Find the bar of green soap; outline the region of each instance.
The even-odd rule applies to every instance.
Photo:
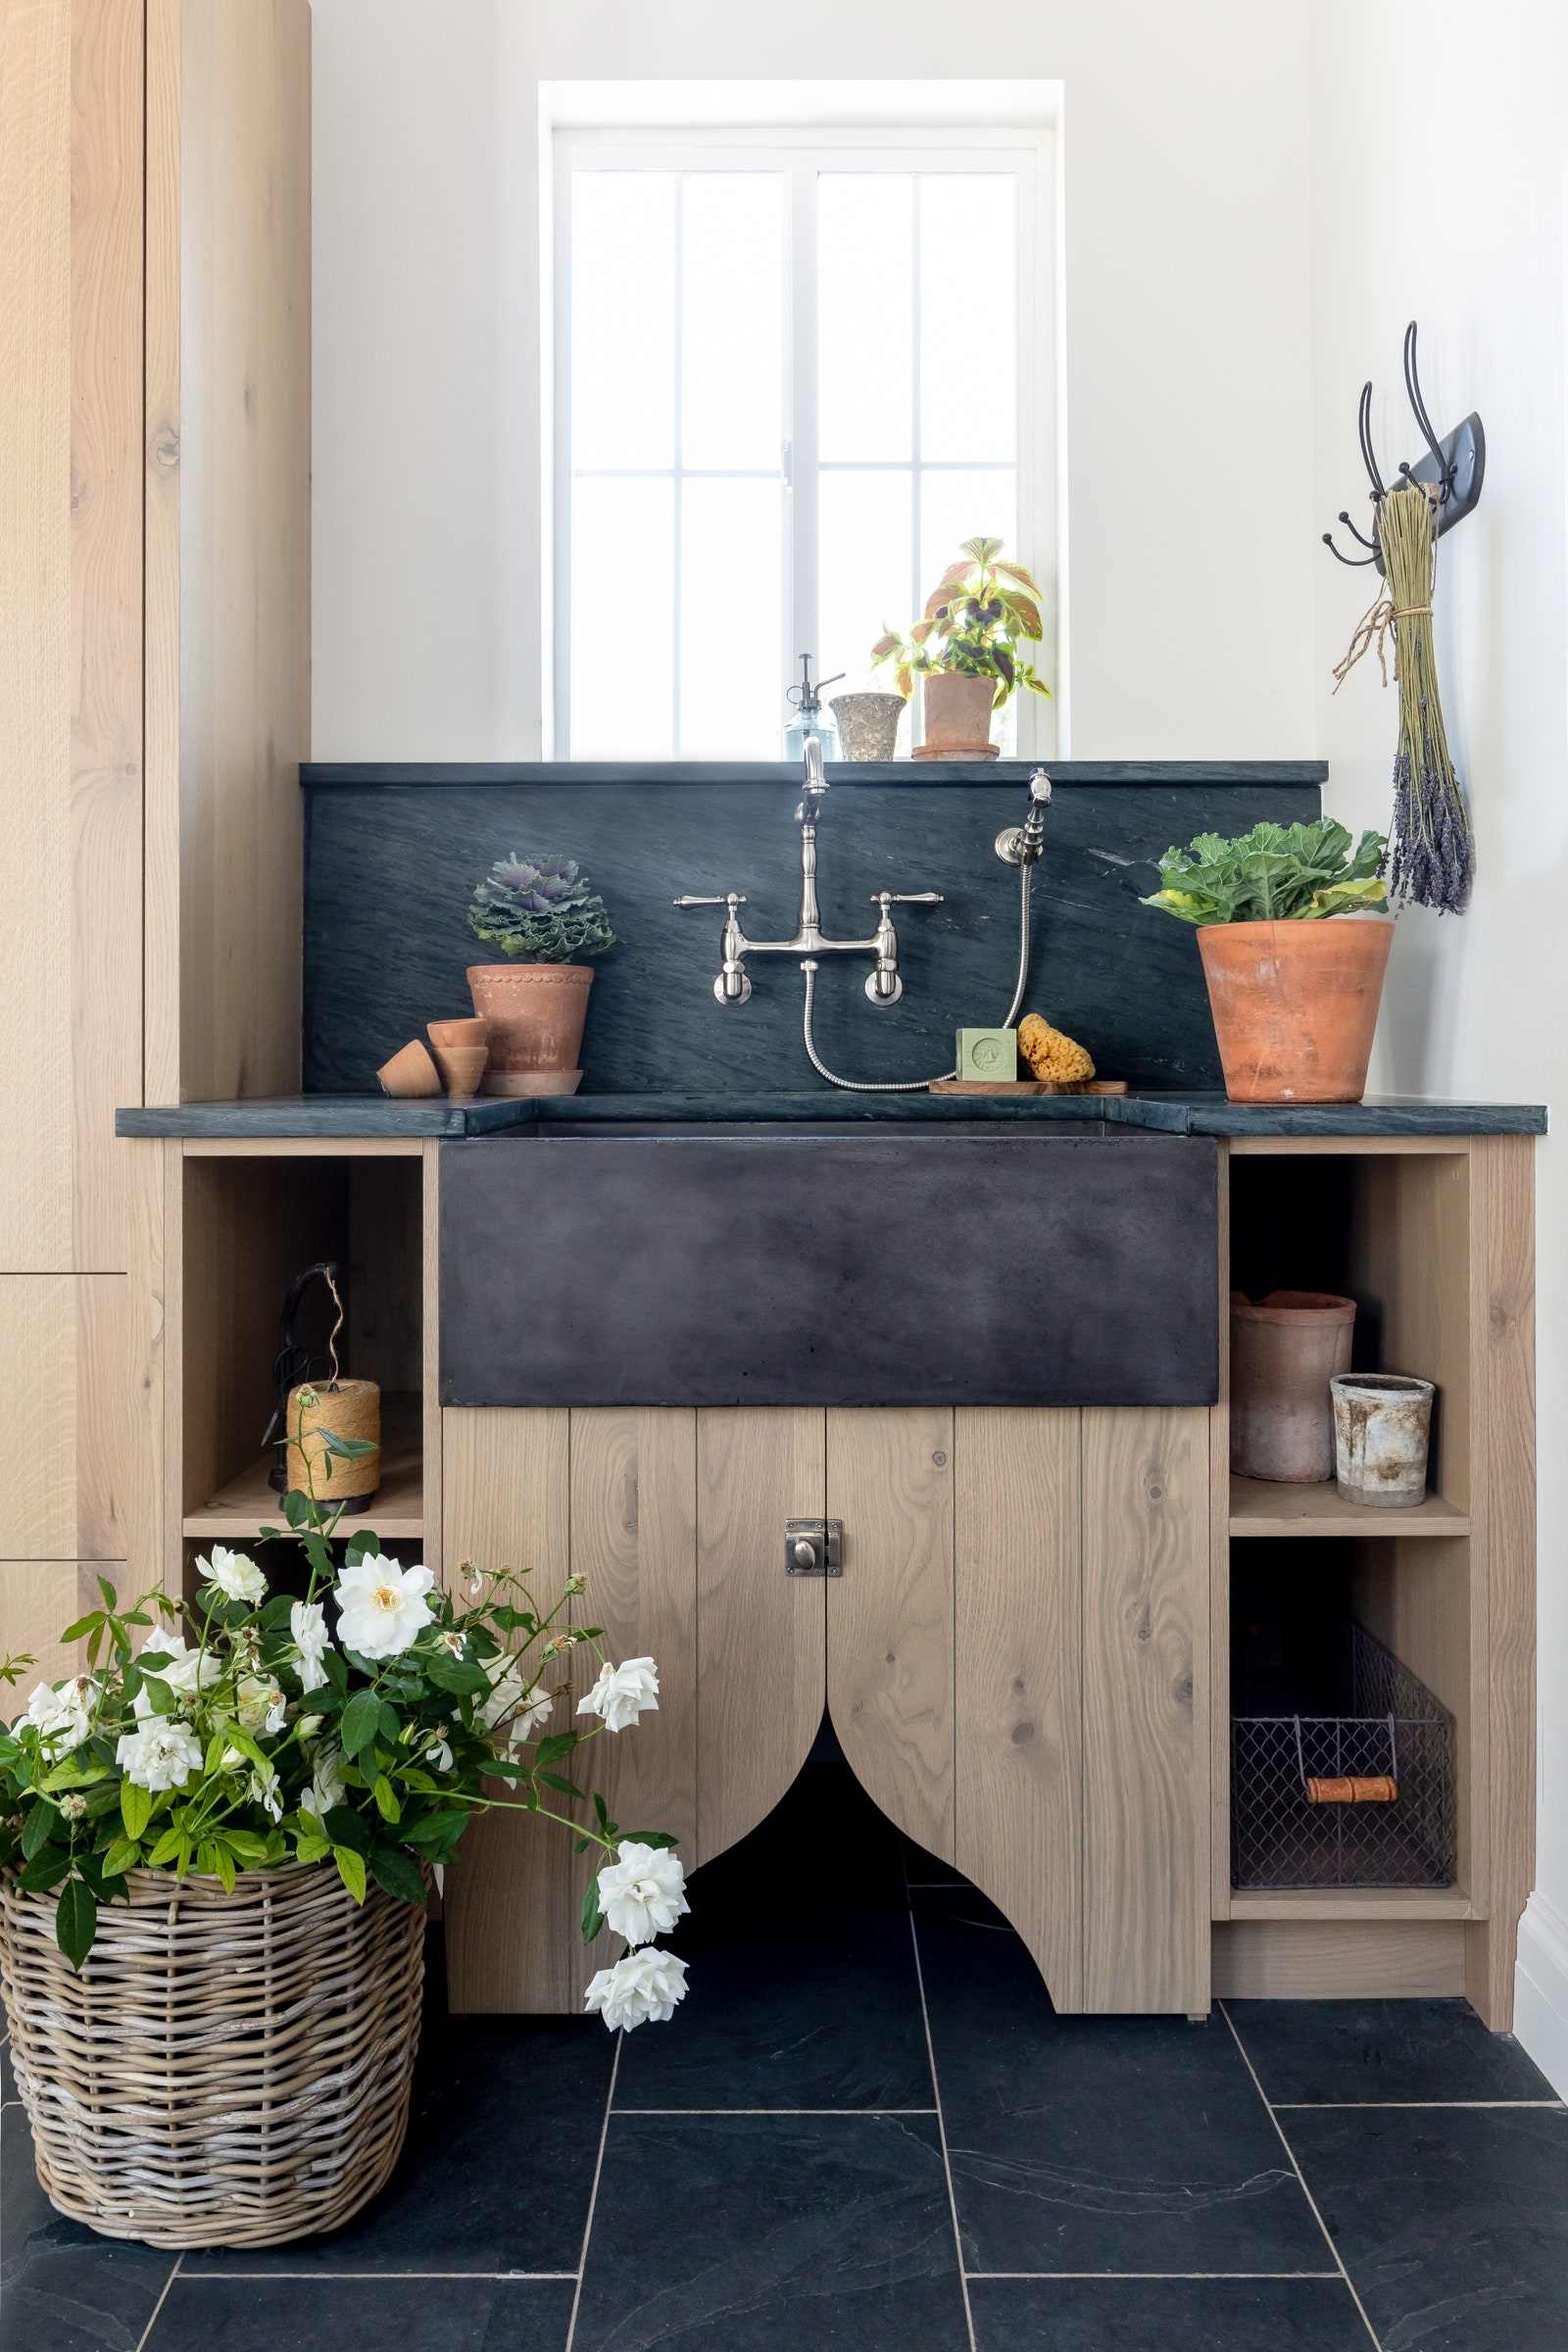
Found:
[[[961,1081],[1014,1082],[1017,1077],[1017,1054],[1016,1031],[1012,1029],[983,1029],[963,1028],[956,1032],[957,1078]]]

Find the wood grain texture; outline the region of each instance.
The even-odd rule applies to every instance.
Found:
[[[946,1408],[829,1409],[826,1418],[828,1514],[844,1520],[843,1579],[829,1580],[827,1597],[827,1681],[829,1709],[846,1757],[874,1801],[919,1844],[951,1863],[956,1860],[954,1787],[954,1590],[953,1412]]]
[[[70,1271],[73,1264],[70,713],[71,710],[71,0],[8,0],[0,15],[0,812],[6,850],[0,860],[0,1269],[21,1274]],[[11,1477],[11,1437],[0,1450],[0,1484]]]
[[[1455,1731],[1456,1872],[1459,1885],[1474,1896],[1477,1889],[1477,1867],[1485,1858],[1476,1848],[1474,1804],[1478,1778],[1486,1775],[1486,1726],[1476,1715],[1472,1636],[1473,1559],[1471,1545],[1462,1539],[1407,1541],[1394,1538],[1358,1541],[1352,1550],[1352,1606],[1354,1618],[1408,1666],[1453,1715]]]
[[[1231,1383],[1230,1312],[1232,1175],[1228,1145],[1220,1144],[1218,1171],[1217,1274],[1218,1401],[1209,1414],[1208,1578],[1207,1611],[1209,1787],[1208,1844],[1211,1917],[1221,1920],[1229,1915],[1231,1896],[1231,1732],[1230,1387]]]
[[[1208,2005],[1209,1821],[1207,1690],[1209,1497],[1208,1413],[1200,1408],[1104,1409],[1083,1414],[1084,2001],[1091,2010],[1198,2012]]]
[[[142,856],[142,619],[143,0],[74,0],[72,11],[70,909],[71,913],[73,1264],[91,1270],[129,1269],[136,1200],[126,1144],[114,1136],[114,1109],[142,1099],[142,908],[135,881]]]
[[[1215,1997],[1298,1999],[1452,1998],[1465,1992],[1465,1923],[1455,1920],[1421,1920],[1366,1923],[1301,1923],[1234,1918],[1212,1928],[1212,1987]]]
[[[1471,1317],[1478,1473],[1472,1495],[1472,1697],[1479,1752],[1484,1723],[1487,1778],[1473,1788],[1476,1891],[1484,1890],[1489,1924],[1467,1930],[1466,1992],[1493,2031],[1511,2029],[1518,1922],[1534,1880],[1536,1770],[1536,1532],[1534,1151],[1528,1139],[1487,1138],[1472,1146]]]
[[[4,1478],[0,1483],[0,1557],[38,1560],[116,1560],[125,1557],[124,1477],[128,1435],[127,1382],[127,1277],[105,1275],[0,1276],[0,1355],[11,1374]]]
[[[778,1803],[804,1764],[822,1718],[826,1690],[826,1580],[792,1578],[785,1573],[785,1521],[826,1516],[825,1417],[821,1409],[711,1408],[697,1414],[698,1860],[706,1862],[747,1834]]]
[[[694,1849],[697,1819],[697,1606],[696,1421],[692,1411],[643,1408],[573,1408],[570,1419],[570,1572],[587,1583],[574,1621],[602,1627],[602,1648],[608,1661],[652,1655],[660,1681],[659,1705],[628,1732],[597,1734],[581,1757],[579,1783],[603,1792],[612,1818],[624,1826],[669,1831],[689,1856]],[[574,1699],[586,1692],[598,1671],[591,1651],[577,1651],[571,1660]],[[594,1733],[594,1719],[584,1717],[578,1729]]]
[[[62,1647],[57,1637],[66,1626],[103,1603],[96,1577],[106,1573],[123,1604],[142,1588],[140,1581],[125,1578],[119,1563],[17,1560],[0,1560],[0,1657],[27,1655],[35,1661],[0,1698],[0,1714],[14,1717],[39,1681],[51,1683],[87,1669],[84,1642]]]
[[[466,1833],[459,1861],[447,1872],[444,1898],[450,2006],[455,2013],[578,2011],[584,1976],[576,1910],[576,1877],[566,1837],[556,1825],[498,1810],[473,1822]],[[569,1535],[569,1430],[566,1410],[448,1409],[443,1415],[445,1481],[445,1549],[449,1579],[462,1576],[464,1562],[533,1569],[543,1585],[567,1557]]]
[[[298,767],[309,747],[310,472],[310,12],[304,0],[149,0],[147,416],[148,612],[148,915],[162,945],[148,961],[150,1100],[223,1099],[291,1091],[299,1083],[301,841]]]
[[[1080,1688],[1082,1510],[1079,1415],[1074,1410],[963,1408],[954,1414],[956,1859],[957,1867],[1000,1904],[1032,1952],[1059,2012],[1082,2008],[1081,1838],[1082,1724]]]
[[[1369,1155],[1357,1163],[1353,1189],[1350,1288],[1363,1317],[1376,1317],[1381,1370],[1415,1373],[1438,1384],[1428,1486],[1463,1515],[1469,1510],[1471,1491],[1471,1303],[1468,1274],[1472,1245],[1471,1152],[1463,1147],[1444,1153]]]

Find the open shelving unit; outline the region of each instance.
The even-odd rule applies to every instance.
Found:
[[[1491,2023],[1510,2016],[1514,1930],[1526,1894],[1532,1842],[1531,1579],[1534,1547],[1532,1449],[1532,1169],[1524,1138],[1234,1138],[1225,1151],[1222,1284],[1255,1298],[1276,1287],[1325,1290],[1356,1298],[1355,1368],[1420,1373],[1437,1384],[1428,1498],[1413,1510],[1384,1510],[1343,1502],[1334,1484],[1295,1488],[1231,1475],[1225,1385],[1215,1420],[1215,1503],[1211,1543],[1212,1903],[1215,1990],[1276,1997],[1464,1992]],[[1452,1718],[1455,1813],[1454,1882],[1447,1886],[1233,1886],[1230,1785],[1233,1640],[1261,1629],[1231,1620],[1233,1590],[1250,1609],[1273,1591],[1283,1628],[1342,1606],[1418,1678]],[[1275,1629],[1265,1601],[1264,1642]]]

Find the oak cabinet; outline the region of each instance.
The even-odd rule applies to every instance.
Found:
[[[459,1579],[466,1561],[535,1570],[545,1592],[568,1572],[586,1578],[585,1620],[603,1628],[610,1656],[654,1654],[661,1670],[661,1707],[628,1736],[596,1740],[587,1776],[622,1823],[672,1830],[690,1864],[710,1860],[759,1823],[803,1766],[826,1708],[856,1777],[911,1840],[973,1878],[1021,1932],[1061,2010],[1195,2011],[1208,2003],[1207,1725],[1201,1665],[1208,1553],[1208,1412],[1195,1408],[449,1408],[443,1416],[446,1562]],[[584,1869],[553,1827],[499,1813],[474,1824],[446,1888],[451,1997],[459,2010],[574,2009],[599,1955],[574,1937]],[[788,1573],[784,1528],[791,1518],[842,1521],[841,1574],[822,1578]]]

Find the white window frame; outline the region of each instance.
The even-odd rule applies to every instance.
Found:
[[[547,488],[547,740],[556,759],[571,759],[570,404],[572,179],[581,164],[603,171],[775,170],[785,176],[787,312],[782,323],[786,574],[778,675],[781,729],[785,689],[799,674],[797,653],[817,648],[817,361],[814,281],[816,174],[821,169],[886,172],[1012,171],[1016,178],[1016,545],[1008,551],[1030,563],[1043,589],[1045,632],[1039,661],[1056,700],[1018,695],[1018,756],[1050,757],[1063,736],[1065,632],[1061,605],[1059,382],[1055,126],[1024,127],[557,128],[554,135],[544,415],[553,419]],[[919,578],[919,477],[939,467],[919,458],[916,437],[912,464],[916,503],[908,620],[916,617],[932,583]]]

